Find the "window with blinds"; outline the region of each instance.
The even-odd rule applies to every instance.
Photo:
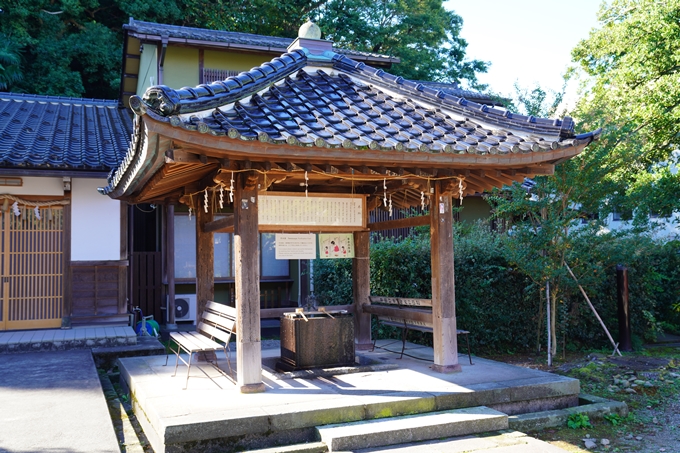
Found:
[[[207,84],[217,81],[221,81],[239,74],[239,71],[216,69],[204,68],[202,76],[202,83]]]

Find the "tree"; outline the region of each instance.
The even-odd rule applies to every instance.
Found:
[[[670,164],[677,161],[677,151],[680,141],[680,0],[616,0],[603,4],[599,14],[600,28],[594,31],[573,50],[572,56],[583,71],[585,92],[574,115],[581,119],[582,128],[592,129],[602,126],[603,132],[599,146],[606,150],[607,164],[611,171],[604,175],[602,181],[611,186],[609,209],[631,210],[639,221],[646,219],[651,211],[666,214],[680,207],[680,178]]]
[[[23,81],[15,85],[21,91],[54,95],[117,98],[119,89],[122,37],[122,26],[131,17],[142,20],[164,23],[294,38],[307,17],[317,20],[328,38],[336,40],[339,46],[391,55],[402,59],[402,64],[394,67],[394,72],[407,78],[476,83],[476,73],[486,70],[486,62],[464,60],[466,42],[458,36],[463,22],[460,17],[444,9],[441,0],[317,0],[304,2],[300,0],[255,0],[251,2],[180,0],[11,0],[0,15],[0,33],[14,37],[15,49],[25,56]]]
[[[0,33],[0,90],[7,90],[22,79],[21,65],[21,58],[16,48],[16,46],[10,38]]]
[[[536,83],[532,89],[520,86],[517,82],[514,84],[515,96],[517,100],[517,106],[508,104],[508,108],[513,111],[518,111],[523,114],[538,117],[555,117],[558,109],[564,98],[566,87],[566,82],[559,92],[543,88]]]
[[[152,0],[94,0],[72,1],[32,0],[14,0],[3,6],[3,12],[0,16],[0,32],[13,37],[15,44],[24,54],[23,80],[16,84],[17,90],[32,93],[78,97],[117,98],[119,89],[122,39],[122,25],[132,16],[146,20],[177,21],[181,16],[181,11],[174,1]]]
[[[571,253],[575,244],[585,237],[594,237],[602,225],[597,219],[597,215],[603,210],[612,188],[610,184],[598,184],[612,168],[608,162],[606,149],[591,144],[585,152],[557,166],[554,175],[535,177],[532,181],[536,184],[529,189],[516,183],[511,187],[492,192],[487,198],[493,209],[493,216],[510,226],[504,246],[507,260],[519,268],[540,288],[549,287],[551,355],[555,355],[557,350],[558,312],[565,312],[564,301],[567,295],[574,291],[574,285],[564,266],[565,262],[578,272],[587,273],[590,269],[584,269],[579,265],[586,262]],[[552,94],[537,85],[530,90],[516,86],[518,110],[537,117],[551,117],[561,102],[564,91]],[[544,317],[543,304],[540,304],[537,331],[537,349],[540,349],[542,322]]]
[[[488,63],[477,60],[465,60],[465,51],[467,43],[460,35],[463,23],[462,18],[451,11],[445,10],[440,0],[332,0],[319,7],[316,13],[316,19],[327,39],[334,40],[340,47],[388,55],[400,58],[402,62],[390,71],[411,80],[427,80],[449,82],[466,81],[470,86],[482,88],[477,84],[476,73],[487,71]]]

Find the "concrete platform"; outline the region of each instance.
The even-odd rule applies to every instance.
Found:
[[[480,406],[486,406],[510,415],[578,406],[579,380],[477,358],[474,365],[468,365],[467,356],[459,356],[463,371],[455,374],[442,374],[431,371],[433,349],[408,344],[407,354],[402,361],[398,359],[399,344],[379,342],[377,351],[360,353],[364,362],[395,365],[399,368],[373,371],[358,367],[358,372],[293,378],[276,372],[265,365],[279,356],[279,349],[263,349],[263,380],[267,391],[257,394],[241,394],[233,381],[206,364],[193,368],[187,390],[183,390],[187,368],[181,364],[176,377],[172,377],[175,365],[172,356],[166,368],[164,357],[140,357],[120,359],[121,383],[129,387],[135,412],[156,453],[169,452],[225,452],[317,441],[316,426]],[[227,370],[226,361],[223,357],[219,363],[223,370]],[[235,365],[235,355],[230,362]]]
[[[128,326],[99,326],[95,327],[74,327],[70,329],[50,329],[15,331],[0,331],[0,353],[32,352],[45,351],[57,351],[77,349],[89,349],[99,347],[115,347],[137,345],[137,337],[133,329]]]

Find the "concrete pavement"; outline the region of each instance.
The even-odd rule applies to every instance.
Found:
[[[23,453],[45,452],[56,453],[121,453],[90,349],[11,354],[0,354],[0,452]]]

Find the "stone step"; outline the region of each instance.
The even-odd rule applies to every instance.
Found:
[[[286,446],[281,446],[269,448],[254,450],[248,450],[247,453],[324,453],[328,451],[326,444],[319,442],[312,442],[310,443],[298,444]]]
[[[381,447],[389,445],[459,436],[489,431],[496,431],[508,428],[508,415],[483,406],[409,416],[404,416],[340,424],[320,426],[316,428],[320,438],[328,447],[328,451],[350,451],[360,449]]]

